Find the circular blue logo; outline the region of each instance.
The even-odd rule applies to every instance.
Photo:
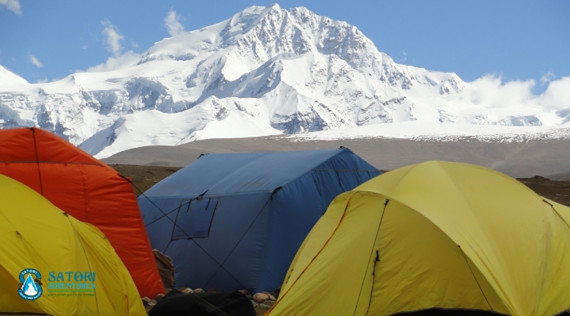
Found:
[[[38,270],[29,268],[21,271],[19,275],[20,285],[18,292],[19,296],[23,299],[28,300],[36,300],[42,295],[43,291],[41,285],[41,275]]]

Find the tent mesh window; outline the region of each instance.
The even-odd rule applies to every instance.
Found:
[[[178,209],[172,233],[172,240],[196,238],[207,238],[209,235],[211,225],[218,203],[218,199],[212,198],[194,198],[182,200]]]

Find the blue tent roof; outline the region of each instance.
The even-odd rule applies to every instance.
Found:
[[[158,191],[160,195],[166,194],[174,196],[181,194],[186,195],[193,194],[198,195],[207,191],[210,194],[233,194],[256,191],[270,191],[291,181],[308,172],[313,171],[325,162],[344,151],[350,151],[347,149],[328,149],[324,150],[283,152],[226,153],[222,154],[208,154],[201,157],[172,176],[165,179],[144,194],[151,195]],[[353,171],[355,167],[361,168],[361,164],[354,164],[358,157],[347,154],[344,159],[337,162],[335,166],[325,166],[329,169],[333,168],[339,172],[348,172]],[[370,170],[376,170],[370,166]]]
[[[176,273],[175,278],[176,286],[211,288],[228,291],[245,288],[255,291],[273,290],[280,286],[289,264],[303,239],[336,195],[349,190],[379,174],[378,170],[346,148],[307,151],[212,154],[205,155],[152,187],[139,197],[139,203],[152,246],[162,251],[173,258]]]

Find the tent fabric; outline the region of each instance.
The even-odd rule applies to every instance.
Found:
[[[23,184],[4,175],[0,175],[0,192],[2,199],[0,206],[0,258],[0,314],[83,315],[146,315],[145,310],[135,285],[128,271],[102,232],[94,226],[80,221],[59,209],[39,194]],[[25,284],[20,281],[19,275],[28,269],[34,269],[41,275],[34,275],[41,285],[34,291],[40,295],[34,299],[21,298],[18,291]],[[73,291],[79,288],[80,284],[86,284],[93,287],[93,291],[78,293]],[[55,283],[65,286],[64,292],[56,292]],[[53,277],[61,273],[59,280]],[[91,282],[74,282],[88,280]],[[68,279],[68,273],[73,276]],[[88,278],[85,273],[90,273]]]
[[[384,173],[337,197],[307,236],[290,266],[277,301],[266,315],[384,315],[433,309],[483,311],[514,315],[556,315],[570,308],[570,208],[542,197],[515,179],[490,169],[463,163],[439,161],[428,161]]]
[[[201,157],[192,163],[156,184],[139,197],[139,204],[153,248],[158,249],[173,259],[175,270],[175,286],[211,288],[221,291],[250,290],[254,292],[275,290],[281,283],[289,264],[301,242],[335,196],[379,174],[378,170],[346,148],[306,151],[209,154]]]
[[[141,296],[155,297],[159,293],[165,293],[132,186],[129,180],[123,177],[112,168],[61,138],[47,131],[36,128],[14,128],[0,131],[0,173],[20,181],[41,194],[58,207],[78,219],[93,224],[103,231],[127,267],[133,278]]]

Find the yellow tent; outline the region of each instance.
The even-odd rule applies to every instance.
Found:
[[[105,236],[94,226],[77,220],[59,209],[33,190],[13,179],[0,174],[0,240],[0,314],[98,315],[146,315],[144,307],[130,275]]]
[[[401,168],[376,177],[350,191],[337,196],[306,238],[290,267],[281,289],[280,296],[267,315],[388,315],[403,312],[437,309],[477,310],[516,315],[554,315],[570,309],[570,208],[541,197],[513,178],[483,167],[460,163],[430,161]]]

